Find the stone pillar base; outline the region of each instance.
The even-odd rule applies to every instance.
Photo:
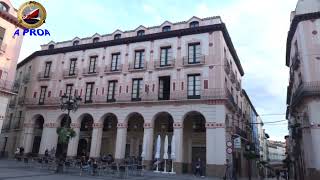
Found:
[[[224,177],[225,173],[225,169],[226,169],[225,165],[221,165],[207,164],[206,167],[206,175],[209,176],[220,177],[220,178]]]
[[[178,174],[182,174],[183,172],[183,163],[179,162],[174,162],[174,171]]]

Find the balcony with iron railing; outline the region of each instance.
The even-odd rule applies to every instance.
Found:
[[[24,105],[25,99],[25,97],[18,97],[18,105]]]
[[[99,72],[100,69],[96,67],[97,68],[91,69],[88,67],[85,68],[83,68],[82,75],[85,76],[96,76],[100,73]]]
[[[300,56],[298,52],[296,52],[292,58],[292,66],[293,70],[297,70],[300,66],[300,62],[301,64],[300,60]]]
[[[132,62],[133,63],[129,63],[129,70],[128,68],[129,72],[141,71],[145,71],[147,68],[147,61],[144,61],[140,66],[136,65]]]
[[[43,102],[41,102],[40,103],[39,98],[25,98],[24,104],[27,106],[34,105],[58,105],[60,102],[60,97],[52,97],[50,98],[45,98]]]
[[[196,55],[195,57],[191,56],[193,57],[187,56],[183,57],[183,66],[192,66],[201,65],[205,64],[205,55]]]
[[[30,82],[31,77],[31,73],[27,73],[23,76],[23,80],[22,80],[24,84],[26,84]]]
[[[38,75],[38,80],[41,81],[46,81],[51,79],[52,73],[53,72],[49,72],[41,71],[43,72],[39,72]]]
[[[123,65],[121,64],[116,65],[118,66],[111,66],[111,64],[106,66],[105,67],[104,72],[105,74],[120,73],[122,72],[122,69]]]
[[[236,82],[236,79],[235,74],[232,70],[231,72],[230,77],[231,82],[234,83]]]
[[[230,74],[231,68],[229,63],[227,59],[225,59],[224,64],[224,68],[227,75],[229,75]]]
[[[77,67],[76,69],[75,67],[74,71],[72,71],[69,69],[67,69],[63,70],[63,77],[66,78],[76,78],[77,77],[79,72]]]
[[[139,101],[144,102],[157,102],[180,101],[187,101],[210,100],[225,100],[229,103],[233,105],[235,104],[234,100],[230,93],[226,89],[220,88],[214,88],[212,89],[200,90],[196,100],[194,97],[196,96],[189,96],[186,91],[175,91],[168,93],[163,94],[160,97],[159,94],[154,92],[142,92],[138,99],[133,99],[131,93],[125,93],[115,94],[113,99],[107,99],[107,96],[95,95],[88,99],[82,98],[83,100],[80,104],[99,104],[122,103],[131,103],[133,102],[138,103]],[[60,102],[58,97],[53,98],[46,98],[43,103],[39,103],[39,98],[25,98],[25,106],[45,105],[52,106],[58,106]]]
[[[13,91],[14,83],[10,81],[0,79],[0,91],[8,92],[12,92]]]
[[[295,91],[292,98],[291,105],[294,106],[298,104],[304,97],[313,96],[320,96],[320,81],[306,82],[302,82],[302,80],[299,86]]]
[[[171,58],[166,61],[162,61],[159,59],[154,60],[154,68],[159,70],[163,69],[172,68],[175,66],[175,59]]]

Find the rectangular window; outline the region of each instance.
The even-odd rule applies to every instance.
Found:
[[[141,99],[142,86],[142,79],[133,79],[132,86],[132,101],[140,101]]]
[[[1,46],[2,45],[5,33],[6,30],[2,27],[0,27],[0,48]]]
[[[193,44],[189,44],[188,47],[188,64],[193,64],[200,63],[201,51],[200,47],[200,43],[191,43]]]
[[[77,59],[70,59],[69,76],[70,74],[70,76],[75,75],[76,71],[76,69]]]
[[[93,92],[94,84],[93,82],[89,82],[91,83],[86,83],[86,87],[85,98],[85,103],[92,103],[92,96]]]
[[[112,54],[111,69],[111,71],[118,71],[119,69],[120,57],[120,53],[114,53],[116,54]]]
[[[108,88],[107,101],[110,102],[114,102],[116,101],[115,97],[116,91],[117,93],[116,87],[117,89],[117,81],[109,81]]]
[[[161,48],[160,61],[160,66],[167,66],[172,64],[172,48],[170,47],[163,47]]]
[[[191,99],[199,99],[200,97],[201,83],[200,78],[200,74],[196,74],[192,75],[188,75],[188,86],[187,90],[188,92],[188,98]]]
[[[89,69],[88,73],[96,73],[96,68],[97,56],[92,56],[91,58],[90,56]]]
[[[144,59],[145,53],[144,55],[144,50],[137,50],[139,51],[135,51],[135,56],[134,65],[134,69],[140,69],[144,68]]]
[[[65,93],[68,97],[72,95],[73,85],[74,84],[67,84],[66,87],[66,92]]]
[[[45,65],[44,78],[49,78],[50,77],[50,73],[52,62],[46,62]]]
[[[45,98],[46,97],[45,94],[46,96],[47,86],[41,86],[41,89],[39,99],[39,103],[40,105],[44,104]]]
[[[161,100],[169,100],[170,98],[170,76],[167,76],[163,77],[159,77],[159,82],[158,99]]]

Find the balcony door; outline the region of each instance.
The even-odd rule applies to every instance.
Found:
[[[169,100],[170,98],[170,76],[166,76],[162,77],[159,77],[159,90],[158,95],[159,93],[158,99],[161,100]]]

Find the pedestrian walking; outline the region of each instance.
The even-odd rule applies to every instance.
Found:
[[[202,172],[202,167],[201,158],[198,158],[195,164],[195,170],[194,175],[196,176],[200,175],[198,176],[203,177]]]

